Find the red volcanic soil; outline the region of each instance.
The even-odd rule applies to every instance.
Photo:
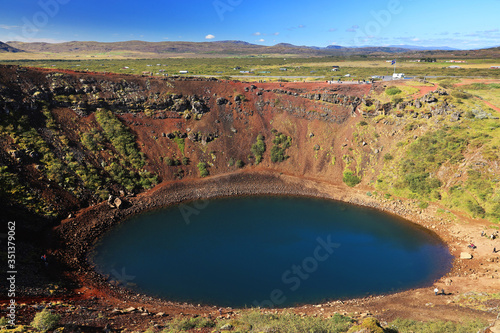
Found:
[[[422,97],[431,92],[436,90],[437,89],[437,85],[435,84],[432,86],[417,86],[414,88],[418,88],[420,89],[419,93],[413,95],[414,99],[417,99]]]

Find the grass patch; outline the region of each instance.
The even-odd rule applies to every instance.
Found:
[[[461,323],[438,321],[423,322],[407,319],[397,319],[389,324],[389,328],[395,333],[416,333],[420,332],[424,333],[465,333],[478,332],[488,326],[488,323],[480,320],[472,320]]]
[[[302,317],[298,315],[290,313],[274,314],[264,314],[256,310],[243,314],[238,320],[222,321],[216,325],[219,329],[224,326],[233,328],[233,331],[240,332],[266,332],[301,333],[306,332],[329,333],[344,333],[348,331],[353,322],[351,318],[336,314],[331,318],[327,319],[311,317]]]
[[[353,187],[360,183],[361,182],[361,178],[355,175],[353,171],[349,170],[345,170],[343,173],[343,182],[348,185],[348,186]]]
[[[386,88],[385,93],[390,96],[393,96],[401,93],[403,91],[396,87],[393,86]]]

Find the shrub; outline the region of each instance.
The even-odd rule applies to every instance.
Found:
[[[366,126],[369,124],[367,122],[363,120],[364,121],[359,122],[359,125],[362,126]]]
[[[207,164],[204,162],[199,162],[197,165],[197,167],[200,173],[200,175],[202,178],[207,176],[209,175],[209,171],[207,169]]]
[[[494,205],[490,213],[492,216],[498,219],[500,219],[500,203],[498,203]]]
[[[477,203],[470,200],[469,200],[466,202],[466,206],[467,208],[474,218],[479,217],[484,218],[485,214],[485,211],[483,207],[482,207]]]
[[[180,151],[184,156],[185,148],[185,142],[184,138],[181,138],[177,136],[176,137],[172,139],[178,146]]]
[[[348,186],[353,187],[355,186],[361,182],[361,178],[355,175],[354,174],[351,170],[345,170],[343,174],[343,182],[348,185]]]
[[[271,161],[274,163],[281,162],[289,158],[289,156],[285,154],[286,150],[287,149],[291,146],[292,138],[281,133],[277,132],[275,134],[275,138],[273,139],[273,143],[274,145],[271,150]]]
[[[474,170],[468,170],[467,188],[478,196],[482,201],[486,201],[489,196],[493,194],[494,191],[489,181],[483,178],[483,176],[481,172]]]
[[[54,314],[49,311],[50,310],[44,309],[42,311],[36,314],[32,322],[31,321],[31,326],[32,326],[39,331],[44,332],[54,329],[57,325],[60,319],[60,317],[58,314]]]
[[[360,325],[356,325],[350,328],[348,332],[348,333],[361,332],[365,332],[363,331],[374,333],[384,333],[384,330],[376,319],[371,317],[363,320],[363,321]]]
[[[207,318],[201,317],[197,317],[195,318],[177,319],[173,320],[171,324],[169,325],[170,327],[176,330],[185,331],[191,330],[199,328],[210,328],[215,327],[215,322]]]
[[[452,96],[458,99],[468,99],[472,97],[472,95],[468,93],[460,91],[453,90],[451,94]]]
[[[274,163],[278,163],[283,161],[287,159],[289,157],[284,154],[284,150],[278,146],[273,146],[271,150],[271,161]]]
[[[388,161],[393,160],[393,156],[391,154],[387,153],[384,155],[384,161]]]
[[[385,91],[387,95],[391,96],[399,94],[402,92],[399,88],[392,86],[390,87],[388,87]]]
[[[237,160],[236,163],[236,167],[239,168],[243,168],[245,164],[244,163],[243,161],[239,160]]]
[[[190,161],[188,157],[183,157],[182,160],[182,165],[189,165],[189,163]]]
[[[404,182],[411,191],[417,194],[423,195],[431,193],[432,190],[441,186],[441,181],[435,178],[430,178],[428,173],[409,173],[404,178]]]
[[[251,151],[255,158],[255,163],[258,164],[262,161],[264,152],[266,151],[265,139],[263,135],[259,134],[257,137],[256,143],[252,145],[251,150]]]

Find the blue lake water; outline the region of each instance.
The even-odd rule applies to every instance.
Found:
[[[370,209],[333,201],[299,197],[257,197],[222,198],[221,199],[193,202],[139,215],[123,222],[103,236],[96,246],[91,259],[99,272],[135,291],[175,301],[238,307],[266,306],[283,307],[305,303],[316,303],[328,300],[388,293],[427,285],[450,271],[452,258],[445,245],[431,232],[394,216]]]

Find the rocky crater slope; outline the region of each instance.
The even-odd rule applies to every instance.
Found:
[[[2,65],[0,73],[0,103],[1,123],[0,160],[3,204],[14,210],[27,210],[39,216],[64,216],[73,211],[108,199],[113,206],[116,197],[132,196],[161,182],[218,175],[244,169],[263,169],[350,186],[363,186],[376,194],[393,195],[412,198],[423,204],[442,201],[451,208],[456,206],[474,216],[498,218],[500,214],[498,182],[498,160],[495,143],[499,126],[493,110],[469,101],[452,90],[415,82],[416,87],[387,87],[386,83],[364,84],[291,83],[249,83],[191,78],[158,78],[34,69]],[[464,200],[469,203],[464,206],[452,200]],[[470,127],[483,129],[479,132],[467,131]]]

